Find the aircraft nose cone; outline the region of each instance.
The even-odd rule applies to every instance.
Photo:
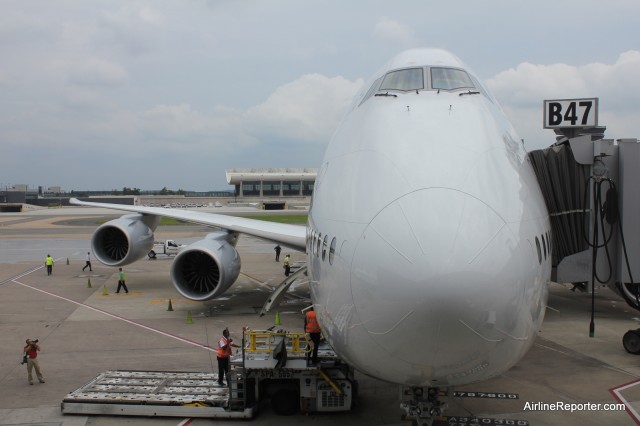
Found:
[[[508,248],[510,233],[503,219],[492,209],[480,200],[463,192],[445,188],[429,188],[409,193],[385,207],[369,224],[358,243],[355,251],[351,275],[351,286],[353,301],[361,325],[382,350],[377,356],[393,357],[395,363],[404,362],[414,366],[417,377],[411,378],[414,383],[439,375],[431,367],[458,362],[450,357],[468,358],[477,348],[463,346],[469,343],[460,343],[456,350],[456,342],[471,342],[467,333],[474,333],[468,328],[488,319],[479,317],[491,316],[484,307],[495,296],[492,279],[500,265],[495,259],[508,258],[508,253],[495,253],[496,246]],[[446,342],[449,349],[448,353],[439,353],[439,347]]]

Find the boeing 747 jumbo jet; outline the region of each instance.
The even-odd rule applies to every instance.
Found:
[[[530,348],[544,316],[551,269],[550,223],[543,197],[522,143],[492,95],[457,57],[443,50],[423,49],[404,51],[379,70],[356,98],[328,146],[317,176],[307,228],[213,214],[157,208],[71,201],[79,205],[105,207],[134,212],[98,227],[92,239],[93,252],[101,262],[110,266],[122,266],[142,258],[149,252],[160,215],[222,228],[182,251],[172,263],[171,277],[180,294],[195,301],[218,297],[231,286],[239,275],[240,259],[234,245],[240,232],[306,251],[312,301],[325,337],[339,355],[362,373],[413,388],[415,399],[405,408],[408,414],[422,413],[422,419],[440,410],[440,402],[421,388],[446,388],[491,379],[513,366]]]

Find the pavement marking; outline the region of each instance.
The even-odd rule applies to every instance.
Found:
[[[217,348],[213,348],[191,340],[163,331],[137,322],[90,305],[73,300],[21,282],[16,280],[29,274],[24,272],[20,277],[10,280],[15,283],[31,289],[48,295],[77,305],[125,322],[129,324],[137,326],[146,330],[151,331],[170,338],[213,352],[217,352]],[[35,269],[35,270],[43,268],[42,266]]]
[[[13,282],[15,280],[23,277],[32,273],[36,271],[44,268],[44,266],[40,265],[18,274],[2,281],[0,281],[0,285],[3,285],[9,282]]]
[[[180,305],[187,304],[196,305],[200,303],[201,302],[198,302],[186,299],[182,299],[162,298],[152,298],[149,303],[153,305],[168,304],[169,301],[171,301],[173,306],[174,305]]]
[[[141,296],[145,294],[142,292],[138,292],[130,291],[127,293],[128,292],[124,292],[118,293],[114,292],[106,294],[99,294],[98,297],[114,297],[112,296],[119,297],[124,297],[126,296],[130,298],[137,296]]]
[[[256,283],[262,285],[266,285],[262,281],[256,278],[249,275],[248,274],[241,271],[240,274],[240,275],[244,276],[250,280],[255,282]]]
[[[566,352],[550,347],[539,343],[535,343],[535,346],[541,347],[549,350],[563,354],[567,356],[572,356],[567,352]]]
[[[609,391],[614,397],[617,401],[624,404],[628,413],[634,422],[638,425],[640,425],[640,415],[623,396],[621,392],[632,387],[637,386],[640,382],[640,378],[635,380],[618,386],[613,388],[609,389]]]

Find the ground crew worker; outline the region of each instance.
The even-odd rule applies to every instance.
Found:
[[[285,270],[285,275],[288,276],[290,275],[291,265],[290,255],[288,253],[285,257],[284,261],[283,266]]]
[[[320,341],[321,331],[313,306],[309,310],[305,315],[305,332],[309,334],[312,341],[314,345],[311,360],[314,364],[318,362],[318,349]]]
[[[127,294],[128,294],[128,289],[125,283],[125,272],[121,269],[123,268],[119,268],[119,278],[118,285],[116,293],[119,293],[121,287],[124,289]]]
[[[38,352],[40,349],[37,338],[36,340],[26,339],[26,345],[23,349],[27,357],[27,362],[28,380],[30,385],[33,385],[33,379],[32,372],[35,367],[36,375],[40,383],[46,383],[40,369],[39,362],[37,358]]]
[[[82,271],[84,271],[88,266],[91,272],[92,270],[91,261],[90,252],[87,252],[86,259],[85,257],[86,262],[85,266],[82,269]]]
[[[223,336],[219,339],[218,344],[217,356],[219,373],[218,382],[219,385],[226,385],[223,381],[226,373],[227,381],[228,383],[229,379],[229,359],[232,354],[232,347],[240,347],[237,345],[232,343],[233,341],[229,336],[229,331],[226,327],[223,331]]]
[[[52,269],[54,264],[54,260],[48,253],[45,261],[45,265],[47,270],[47,274],[48,276],[52,275]]]

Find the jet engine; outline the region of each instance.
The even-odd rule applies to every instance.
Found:
[[[137,214],[126,215],[101,225],[95,232],[92,238],[91,245],[94,254],[99,261],[108,266],[120,266],[129,264],[146,256],[153,246],[154,240],[153,232],[159,223],[160,217],[135,213]]]
[[[181,295],[189,299],[199,301],[205,301],[221,295],[234,283],[240,272],[241,262],[240,257],[234,246],[237,239],[237,233],[217,232],[208,235],[205,239],[196,242],[183,249],[172,262],[171,273],[172,282]]]

